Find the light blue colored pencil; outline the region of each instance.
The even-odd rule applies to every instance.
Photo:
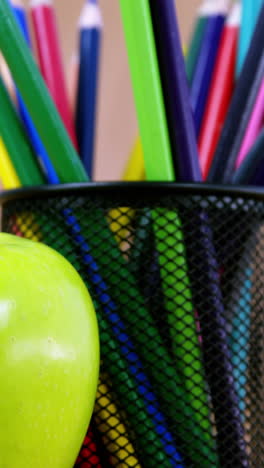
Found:
[[[240,298],[235,310],[234,316],[232,322],[231,345],[231,352],[234,371],[235,385],[239,401],[239,406],[243,420],[245,420],[247,385],[248,357],[250,337],[251,308],[252,298],[252,289],[253,285],[252,280],[252,268],[248,267],[244,273],[246,278],[239,292]]]
[[[240,32],[239,37],[237,58],[236,69],[236,79],[239,76],[243,66],[245,58],[247,54],[249,46],[255,27],[258,15],[259,15],[260,9],[263,4],[263,0],[242,0],[242,16]]]

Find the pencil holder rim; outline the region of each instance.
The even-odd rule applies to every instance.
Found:
[[[77,183],[54,185],[49,185],[26,187],[5,191],[0,194],[0,206],[8,202],[19,200],[35,198],[46,198],[57,197],[58,195],[65,196],[91,194],[96,193],[101,195],[115,192],[116,195],[138,199],[145,197],[149,200],[156,200],[158,195],[182,195],[213,196],[227,196],[249,198],[253,198],[264,201],[264,187],[254,186],[239,186],[218,184],[192,183],[160,182],[116,182],[99,182]]]

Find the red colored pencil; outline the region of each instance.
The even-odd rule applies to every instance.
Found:
[[[91,425],[89,428],[86,436],[81,450],[76,462],[75,467],[76,468],[91,468],[95,467],[98,468],[102,468],[102,466],[99,454],[97,445],[95,441],[94,434],[92,431]]]
[[[77,148],[77,142],[73,120],[68,100],[66,83],[63,69],[62,58],[59,41],[55,13],[52,0],[31,0],[30,6],[33,28],[36,40],[37,51],[39,64],[42,75],[48,87],[67,130],[76,148]]]
[[[236,2],[233,6],[226,22],[222,35],[210,89],[204,117],[198,141],[198,145],[200,164],[204,181],[206,179],[213,159],[214,152],[218,142],[222,126],[224,122],[233,91],[235,80],[235,72],[237,45],[241,18],[241,7],[240,2]]]

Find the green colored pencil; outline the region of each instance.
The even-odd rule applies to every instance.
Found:
[[[84,168],[69,138],[65,128],[60,118],[36,64],[14,17],[7,0],[0,0],[0,48],[10,69],[15,82],[32,118],[40,136],[53,164],[59,178],[62,183],[79,182],[86,182],[88,178]]]
[[[162,284],[166,307],[170,313],[168,318],[174,343],[173,350],[176,358],[175,367],[179,369],[181,385],[184,389],[180,397],[184,405],[188,407],[192,416],[190,421],[185,421],[185,426],[191,432],[194,427],[201,433],[197,441],[189,441],[194,446],[189,447],[192,457],[196,457],[200,449],[207,450],[208,459],[203,460],[202,466],[218,466],[210,419],[209,408],[201,352],[198,341],[190,283],[188,276],[187,264],[181,222],[177,213],[163,209],[152,211],[157,250],[159,254],[159,262],[161,269]],[[150,13],[148,1],[142,0],[134,1],[120,0],[121,11],[123,20],[133,86],[137,112],[144,153],[147,180],[155,180],[170,181],[174,180],[173,170],[168,170],[171,166],[171,155],[163,107],[163,101]],[[182,427],[178,427],[180,435]],[[167,144],[164,146],[165,136]],[[193,458],[197,465],[198,460]],[[167,242],[171,243],[166,247]]]
[[[136,1],[124,0],[120,0],[121,11],[125,27],[125,31],[131,74],[132,76],[134,96],[136,104],[139,127],[144,151],[145,162],[148,168],[148,180],[162,181],[166,180],[170,181],[174,181],[174,175],[168,131],[157,59],[149,9],[148,1],[142,0]],[[134,24],[136,23],[137,27],[135,32]]]
[[[1,135],[20,181],[23,186],[41,185],[45,183],[45,180],[38,165],[21,123],[1,78],[0,79],[0,123]]]

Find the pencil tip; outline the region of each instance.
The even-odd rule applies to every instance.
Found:
[[[86,0],[85,4],[81,12],[79,20],[79,27],[80,29],[91,28],[96,28],[100,29],[104,26],[103,25],[102,17],[98,2],[97,0]]]

